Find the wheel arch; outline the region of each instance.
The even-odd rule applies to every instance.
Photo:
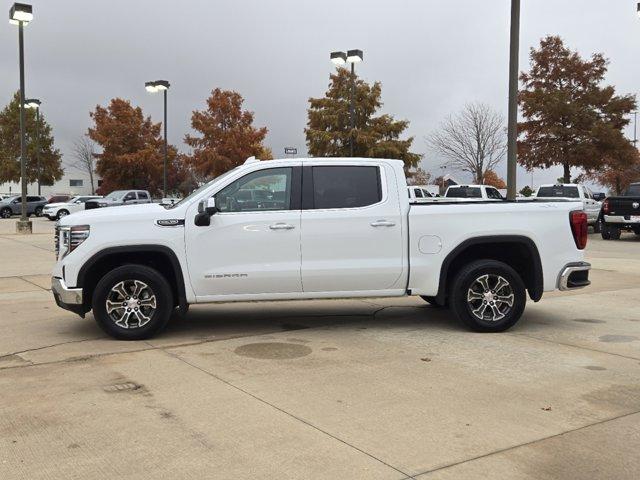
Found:
[[[174,251],[167,246],[150,244],[148,245],[141,245],[110,247],[97,252],[85,262],[79,270],[76,286],[83,289],[83,305],[85,312],[91,310],[91,303],[94,289],[100,279],[107,272],[119,266],[127,264],[142,264],[156,269],[166,278],[172,289],[176,305],[184,312],[188,306],[186,299],[184,276],[180,263]]]
[[[472,261],[483,258],[501,261],[509,265],[519,273],[526,287],[531,299],[536,302],[541,299],[543,292],[543,271],[539,251],[534,241],[529,237],[518,235],[493,235],[469,239],[456,246],[445,258],[441,266],[439,280],[438,292],[436,296],[436,302],[441,305],[445,305],[451,282],[457,272],[465,265]]]

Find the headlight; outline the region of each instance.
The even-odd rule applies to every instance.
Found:
[[[97,204],[101,207],[106,207],[107,205],[107,203],[101,202]]]
[[[59,250],[61,254],[59,258],[62,258],[73,251],[89,237],[90,231],[90,225],[79,225],[77,226],[70,226],[60,227],[59,242],[60,247]]]

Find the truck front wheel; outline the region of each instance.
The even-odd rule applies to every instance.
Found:
[[[125,265],[116,268],[105,275],[98,283],[94,291],[92,302],[93,314],[99,326],[107,333],[113,337],[123,340],[137,340],[149,338],[166,326],[173,309],[173,300],[172,291],[166,279],[155,269],[141,265]]]
[[[456,275],[452,283],[450,299],[450,306],[457,318],[470,328],[480,332],[498,332],[506,330],[515,324],[520,318],[524,310],[526,302],[526,294],[525,287],[520,277],[515,270],[503,262],[486,259],[472,262],[461,269]]]

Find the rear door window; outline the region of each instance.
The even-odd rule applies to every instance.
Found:
[[[420,188],[416,188],[414,189],[415,197],[418,198],[424,198],[422,191]]]
[[[148,194],[145,192],[138,192],[138,198],[141,199],[145,199],[145,200],[149,198]]]
[[[382,198],[382,192],[379,168],[375,166],[313,166],[312,170],[313,180],[313,209],[352,208],[368,206],[380,202]]]

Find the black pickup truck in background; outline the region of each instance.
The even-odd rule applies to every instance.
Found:
[[[628,190],[621,196],[608,197],[604,201],[602,205],[601,217],[602,221],[601,228],[601,234],[603,239],[607,240],[611,239],[615,240],[619,239],[623,230],[634,232],[636,235],[640,235],[640,182],[630,184]]]

